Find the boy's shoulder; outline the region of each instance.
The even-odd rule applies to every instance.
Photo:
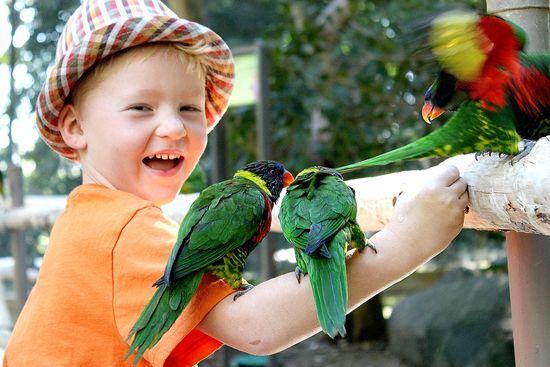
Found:
[[[163,237],[165,232],[169,239],[168,243],[173,243],[177,234],[177,224],[167,217],[157,205],[127,192],[108,188],[100,185],[88,184],[77,187],[69,196],[65,210],[58,218],[52,230],[52,242],[57,241],[65,242],[83,238],[91,239],[95,242],[100,242],[102,247],[108,250],[117,244],[123,232],[133,238],[146,236],[151,237]]]
[[[98,221],[105,220],[127,221],[140,212],[154,213],[155,216],[163,216],[162,209],[150,201],[145,200],[137,196],[127,192],[109,188],[101,185],[93,184],[86,184],[78,187],[71,192],[68,198],[64,215],[70,217],[80,217],[98,220]]]

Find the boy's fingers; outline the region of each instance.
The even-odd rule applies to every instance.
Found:
[[[440,185],[449,186],[456,182],[460,177],[460,173],[458,169],[454,166],[449,164],[441,164],[428,169],[433,171],[434,177],[434,183]]]
[[[468,191],[467,189],[463,191],[459,196],[459,200],[464,200],[469,201],[469,196]]]
[[[466,182],[464,178],[459,178],[450,185],[450,189],[456,192],[458,198],[462,197],[463,193],[467,193],[467,187],[468,187]]]

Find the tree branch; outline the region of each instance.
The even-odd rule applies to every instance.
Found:
[[[473,154],[463,155],[447,159],[444,163],[457,166],[469,185],[470,209],[465,218],[465,228],[473,228],[483,230],[503,230],[550,235],[550,136],[539,140],[529,155],[522,159],[518,163],[511,165],[511,157],[498,158],[498,154],[481,157],[476,161]],[[356,190],[358,206],[358,220],[364,231],[377,231],[387,224],[392,215],[394,198],[407,186],[423,180],[422,171],[405,171],[381,176],[352,180],[347,183]],[[280,225],[277,218],[279,206],[275,206],[272,229],[280,232]]]
[[[465,227],[486,230],[503,230],[550,235],[550,136],[539,140],[529,155],[512,166],[510,157],[499,158],[496,154],[479,158],[476,162],[473,154],[459,156],[448,159],[444,163],[456,165],[468,183],[471,204],[469,212],[465,218]],[[389,221],[393,211],[393,200],[405,187],[423,179],[422,171],[406,171],[391,174],[347,181],[355,189],[358,205],[358,220],[364,231],[378,231]],[[49,228],[64,209],[66,197],[62,196],[48,197],[26,197],[26,206],[22,208],[0,209],[0,231],[23,229]],[[178,195],[176,200],[163,208],[167,215],[179,222],[198,194]],[[272,230],[281,231],[278,216],[279,204],[273,211]]]

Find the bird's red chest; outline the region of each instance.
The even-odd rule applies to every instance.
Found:
[[[270,199],[264,194],[263,195],[266,209],[264,211],[258,230],[253,240],[256,244],[263,240],[269,231],[271,226],[271,222],[272,218],[271,213],[273,205]]]

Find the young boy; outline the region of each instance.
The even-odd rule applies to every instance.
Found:
[[[159,1],[105,1],[85,1],[69,20],[60,38],[55,62],[37,102],[37,124],[43,138],[58,154],[81,163],[84,183],[70,194],[66,209],[54,226],[38,280],[17,322],[5,353],[4,366],[130,366],[133,359],[123,360],[128,348],[126,336],[154,291],[151,284],[162,275],[167,258],[176,238],[178,225],[164,216],[159,206],[173,199],[203,153],[209,133],[226,109],[233,82],[233,66],[229,49],[218,36],[206,28],[178,18]],[[252,354],[271,354],[296,343],[319,331],[309,282],[297,283],[292,272],[264,282],[246,295],[234,301],[229,287],[212,276],[205,276],[195,297],[176,323],[139,362],[139,366],[192,366],[213,352],[223,343]],[[377,256],[369,251],[349,255],[348,270],[350,310],[404,277],[445,248],[461,229],[467,199],[466,186],[455,167],[437,167],[426,171],[426,183],[406,191],[397,200],[393,218],[387,226],[371,238],[378,250]]]

